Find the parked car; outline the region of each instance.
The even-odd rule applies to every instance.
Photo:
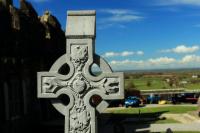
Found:
[[[125,101],[125,107],[130,107],[128,106],[135,107],[139,107],[139,106],[141,103],[140,98],[136,96],[130,96],[126,98]]]
[[[160,96],[156,95],[151,95],[149,96],[148,96],[146,100],[148,104],[158,104],[159,100],[160,100]]]
[[[195,93],[183,93],[181,94],[175,94],[172,98],[172,102],[173,104],[180,103],[193,103],[193,104],[197,103],[199,95]]]

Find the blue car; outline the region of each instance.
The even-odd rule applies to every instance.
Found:
[[[141,103],[140,98],[139,98],[135,96],[130,96],[126,98],[125,101],[125,107],[130,107],[128,106],[135,107],[139,107],[140,103]]]

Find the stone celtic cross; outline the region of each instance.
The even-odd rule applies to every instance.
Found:
[[[101,113],[105,109],[108,107],[110,100],[119,99],[123,99],[124,95],[124,86],[123,73],[113,73],[107,62],[101,57],[94,53],[95,49],[94,50],[96,31],[96,11],[68,11],[67,21],[66,36],[67,38],[66,53],[57,60],[52,66],[49,72],[38,72],[38,98],[46,98],[51,99],[53,105],[59,112],[65,116],[65,133],[97,133],[96,122],[96,110]],[[95,107],[91,105],[91,96],[97,95],[101,97],[101,102]],[[102,73],[98,76],[94,76],[91,71],[92,65],[95,64],[101,69]],[[59,95],[65,95],[69,97],[69,102],[67,105],[63,103],[59,99]],[[66,69],[65,74],[61,73],[62,69]]]

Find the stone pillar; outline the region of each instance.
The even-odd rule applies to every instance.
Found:
[[[13,5],[13,1],[11,0],[0,0],[0,3],[2,3],[2,5],[8,9],[10,5]]]

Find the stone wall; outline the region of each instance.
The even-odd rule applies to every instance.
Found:
[[[0,0],[0,67],[1,78],[0,83],[0,102],[2,107],[0,107],[0,123],[4,123],[7,121],[13,121],[18,119],[31,118],[44,119],[48,119],[52,118],[49,103],[37,99],[36,92],[36,76],[38,71],[47,71],[56,59],[60,56],[65,53],[65,35],[57,19],[47,11],[45,12],[43,16],[39,17],[32,5],[24,0],[20,0],[20,8],[18,9],[12,5],[12,0]],[[45,109],[41,109],[41,104],[42,104]]]

